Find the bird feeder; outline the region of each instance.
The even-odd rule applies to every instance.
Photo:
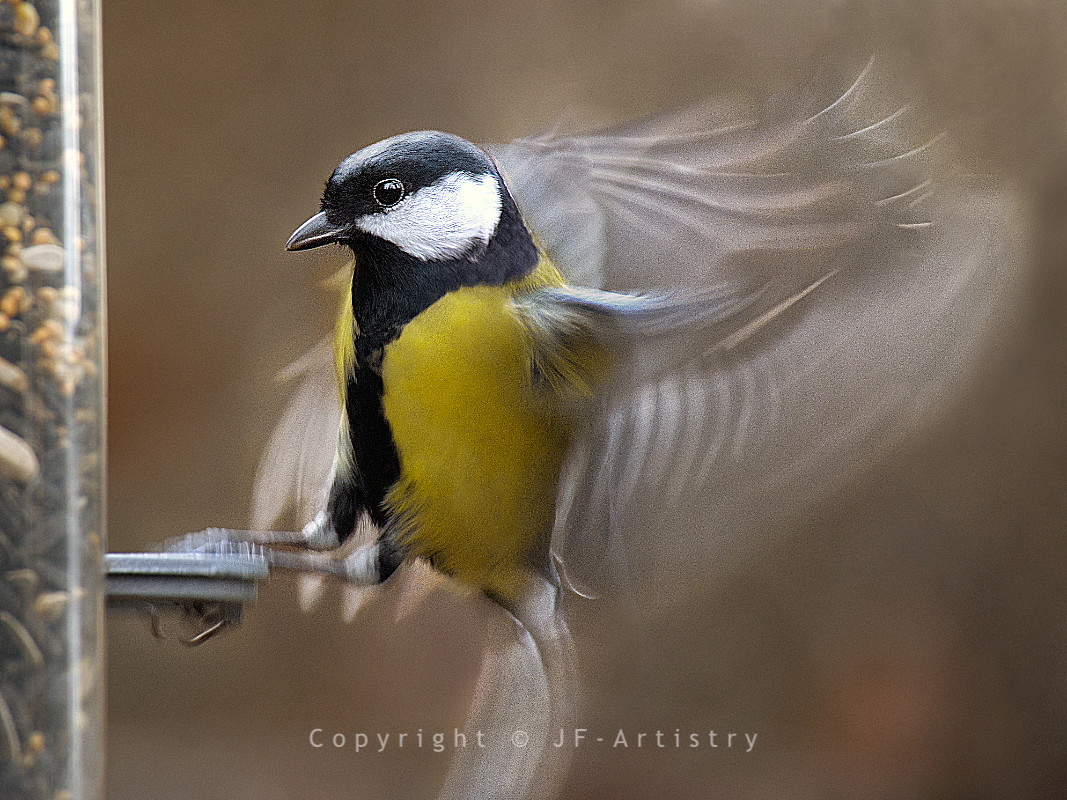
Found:
[[[34,0],[0,3],[0,373],[0,796],[7,800],[86,800],[103,797],[103,707],[102,640],[105,495],[105,308],[99,4],[94,0]]]

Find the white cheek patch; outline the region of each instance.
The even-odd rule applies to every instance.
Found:
[[[498,182],[492,174],[475,175],[460,172],[451,174],[401,200],[397,205],[383,212],[367,215],[356,220],[356,226],[370,234],[391,242],[405,252],[422,260],[456,257],[471,250],[478,242],[484,246],[489,242],[499,222],[502,204]]]

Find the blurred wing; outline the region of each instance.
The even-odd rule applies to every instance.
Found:
[[[331,340],[325,340],[280,373],[280,379],[296,383],[292,399],[275,428],[258,467],[253,489],[251,526],[257,530],[269,530],[285,510],[292,507],[301,526],[310,521],[325,502],[335,453],[341,413],[334,374]]]
[[[638,296],[580,287],[548,288],[514,298],[512,308],[530,341],[534,382],[568,404],[577,430],[557,499],[557,526],[553,544],[569,577],[589,581],[581,565],[591,560],[599,564],[622,555],[614,512],[636,500],[638,491],[680,499],[687,483],[692,483],[695,452],[704,429],[696,427],[708,414],[705,398],[680,392],[679,380],[691,376],[702,383],[729,370],[754,345],[797,325],[825,282],[835,279],[837,272],[825,274],[795,294],[775,303],[765,289],[746,296],[726,286],[682,293]]]
[[[872,75],[871,62],[844,94],[822,110],[801,108],[797,102],[778,102],[776,107],[760,112],[739,104],[709,103],[600,132],[573,135],[543,134],[491,149],[524,217],[551,258],[573,283],[621,291],[645,291],[651,278],[659,285],[705,285],[735,274],[741,282],[764,282],[755,274],[762,269],[781,281],[783,260],[800,255],[807,264],[837,247],[893,225],[923,227],[929,222],[923,203],[930,186],[924,165],[931,141],[914,146],[910,109],[886,104]]]
[[[689,560],[725,569],[783,521],[871,462],[936,410],[981,355],[1019,270],[1012,248],[1013,206],[999,190],[956,184],[933,196],[931,144],[906,144],[906,109],[864,118],[872,97],[868,69],[846,93],[820,112],[789,122],[712,121],[715,111],[703,108],[605,133],[519,140],[497,156],[532,228],[564,273],[610,289],[732,287],[734,307],[701,320],[697,308],[671,315],[698,323],[650,330],[640,314],[630,316],[630,344],[592,410],[583,414],[560,482],[553,545],[570,578],[586,584],[629,583],[631,563],[650,573]]]

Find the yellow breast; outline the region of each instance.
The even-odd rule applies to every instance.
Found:
[[[539,400],[531,391],[526,340],[506,305],[513,292],[531,284],[560,283],[559,275],[546,262],[520,286],[468,287],[449,293],[405,326],[400,336],[386,347],[382,364],[383,406],[400,457],[401,478],[387,497],[387,506],[402,519],[401,540],[412,555],[430,558],[437,568],[478,589],[512,600],[523,590],[533,556],[547,553],[558,474],[567,443],[567,425],[552,404]]]

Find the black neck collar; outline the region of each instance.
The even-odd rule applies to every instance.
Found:
[[[352,287],[353,312],[358,332],[355,338],[357,359],[366,364],[370,355],[398,336],[405,325],[447,293],[464,286],[498,285],[527,276],[536,266],[538,259],[536,247],[512,199],[506,195],[497,229],[488,244],[470,253],[449,259],[424,261],[408,254],[392,243],[366,234],[360,234],[349,243],[355,254],[355,268]]]

